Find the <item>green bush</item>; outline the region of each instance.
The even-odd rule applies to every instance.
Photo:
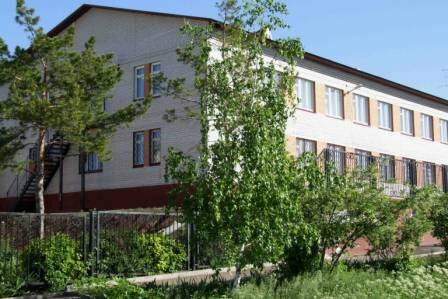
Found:
[[[431,212],[431,219],[433,223],[434,227],[433,235],[439,239],[444,247],[448,256],[448,194],[443,194],[445,195],[441,196]]]
[[[182,269],[186,261],[186,255],[184,246],[177,241],[169,237],[158,234],[140,234],[134,231],[124,231],[126,232],[116,233],[109,232],[102,234],[100,248],[100,272],[107,274],[122,274],[126,276],[134,274],[149,274],[174,272]]]
[[[11,250],[9,246],[0,243],[0,297],[4,297],[18,295],[25,286],[26,282],[26,273],[25,275],[23,264],[17,251]]]
[[[24,252],[24,260],[29,266],[29,271],[31,275],[48,286],[50,290],[55,291],[64,289],[67,284],[86,275],[87,266],[82,262],[82,257],[78,250],[79,247],[77,243],[66,235],[62,234],[57,234],[47,239],[40,239],[34,240]]]

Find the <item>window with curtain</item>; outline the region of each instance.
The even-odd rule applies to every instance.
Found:
[[[327,86],[326,89],[326,111],[327,115],[334,117],[341,118],[342,120],[343,116],[343,99],[342,90],[335,88]]]
[[[413,111],[408,109],[402,108],[400,108],[400,110],[401,132],[408,135],[414,135],[414,120]]]
[[[102,171],[103,165],[101,161],[96,153],[87,153],[85,156],[84,167],[84,171],[85,173],[94,172],[98,172]],[[80,167],[82,167],[81,164],[81,155],[80,158]]]
[[[296,146],[297,156],[300,156],[307,152],[316,154],[316,141],[298,138],[296,140]]]
[[[333,163],[336,170],[338,174],[342,174],[344,172],[345,166],[345,147],[337,145],[332,144],[328,144],[327,149],[327,161]]]
[[[448,165],[443,165],[442,167],[443,183],[443,191],[448,193]]]
[[[384,181],[388,181],[394,179],[395,177],[395,163],[394,156],[382,154],[380,156],[380,169],[381,177]]]
[[[144,66],[139,66],[134,68],[134,99],[140,99],[144,98],[144,85],[145,77]]]
[[[357,149],[355,149],[355,153],[356,165],[357,167],[364,170],[368,168],[369,164],[371,163],[373,159],[371,155],[371,152]]]
[[[154,130],[150,130],[150,164],[152,165],[156,165],[161,163],[161,130],[159,129],[152,129]]]
[[[423,162],[423,181],[425,186],[433,184],[435,184],[436,180],[435,175],[435,164],[427,162]]]
[[[296,85],[297,90],[296,91],[298,98],[298,107],[302,109],[314,112],[315,108],[315,97],[314,99],[315,93],[314,86],[315,86],[313,81],[308,80],[301,78],[297,78]]]
[[[134,167],[144,166],[144,133],[145,132],[142,131],[138,132],[134,132],[133,139],[133,163]]]
[[[405,158],[402,160],[402,164],[403,178],[404,183],[414,185],[416,184],[416,164],[415,160]]]
[[[379,101],[378,104],[378,117],[379,127],[385,129],[392,130],[392,106],[391,104]]]
[[[425,114],[421,114],[421,121],[422,137],[426,139],[433,140],[433,117],[429,115]]]
[[[154,79],[153,81],[151,90],[154,97],[162,95],[161,94],[161,84],[160,80],[161,78],[159,77],[161,73],[161,64],[159,63],[152,63],[151,66],[151,75],[152,75]]]
[[[355,94],[353,96],[353,104],[354,118],[355,122],[363,124],[369,124],[369,100],[367,97]]]
[[[440,122],[440,134],[441,142],[446,143],[448,143],[448,121],[446,120],[441,119]]]

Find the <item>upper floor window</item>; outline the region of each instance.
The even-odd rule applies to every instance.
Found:
[[[154,79],[151,86],[152,96],[157,97],[157,96],[161,96],[161,91],[162,93],[161,87],[160,76],[159,78],[161,71],[161,64],[159,63],[152,63],[151,66],[151,73]]]
[[[327,86],[326,89],[326,111],[327,115],[338,118],[343,118],[343,99],[342,90],[335,88]]]
[[[394,156],[384,154],[380,154],[380,169],[381,177],[384,181],[388,181],[394,178],[395,176],[395,163]]]
[[[150,130],[149,136],[150,138],[150,164],[152,165],[156,165],[161,163],[161,130],[159,129]]]
[[[369,165],[372,161],[373,160],[371,154],[371,152],[357,149],[355,149],[355,152],[356,166],[361,169],[367,169]]]
[[[298,78],[296,84],[298,99],[299,102],[298,107],[302,109],[314,112],[315,108],[315,99],[314,82],[302,78]]]
[[[378,104],[378,115],[379,127],[385,129],[392,130],[392,105],[384,102],[379,101]]]
[[[142,131],[138,132],[134,132],[133,139],[133,163],[134,167],[137,167],[144,166],[144,133],[145,132]]]
[[[141,99],[145,97],[145,68],[142,64],[142,66],[135,67],[134,72],[134,99]]]
[[[85,159],[83,167],[84,167],[84,171],[85,173],[94,172],[101,172],[103,167],[103,164],[96,153],[88,153],[84,155]],[[82,167],[81,163],[82,159],[80,154],[80,167]]]
[[[429,115],[425,114],[421,114],[421,121],[422,137],[426,139],[433,140],[433,117]]]
[[[298,138],[296,140],[296,146],[297,156],[300,156],[306,152],[312,153],[316,154],[316,141]]]
[[[408,109],[402,108],[400,108],[401,133],[402,131],[402,133],[410,135],[414,135],[414,120],[413,111]]]
[[[448,143],[448,121],[446,120],[441,119],[440,122],[440,134],[441,142],[446,143]]]
[[[353,100],[353,104],[354,118],[355,122],[363,124],[369,124],[369,100],[367,97],[355,94],[354,93]]]
[[[423,182],[425,186],[428,185],[435,184],[436,180],[435,173],[436,173],[435,168],[435,164],[427,162],[423,162]]]

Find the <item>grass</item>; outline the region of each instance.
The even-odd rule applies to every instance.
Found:
[[[448,298],[448,262],[440,262],[438,263],[419,266],[410,271],[402,272],[386,272],[381,270],[365,269],[341,270],[334,273],[316,273],[302,276],[281,284],[272,276],[260,279],[247,281],[236,291],[232,290],[228,282],[221,281],[205,282],[194,285],[185,283],[177,286],[162,286],[148,285],[144,287],[133,286],[124,280],[119,280],[117,286],[113,287],[101,282],[97,282],[97,286],[80,292],[91,298],[328,298],[444,298]]]

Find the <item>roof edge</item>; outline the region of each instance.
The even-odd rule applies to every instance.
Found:
[[[405,85],[401,84],[367,72],[362,71],[346,65],[308,52],[305,52],[304,59],[324,65],[377,83],[389,87],[420,97],[448,106],[448,100],[444,98],[427,93]],[[48,36],[55,36],[59,34],[92,8],[102,9],[126,12],[170,17],[174,17],[190,19],[208,22],[219,25],[222,22],[210,18],[176,14],[157,12],[139,10],[91,4],[83,4],[77,9],[58,24],[47,33]]]

